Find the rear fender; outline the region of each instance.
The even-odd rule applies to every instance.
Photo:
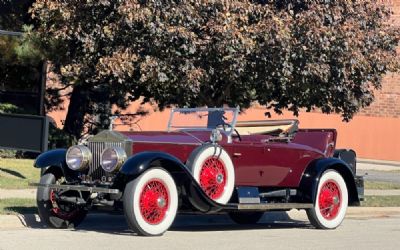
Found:
[[[331,169],[335,170],[342,175],[346,183],[348,191],[349,197],[349,205],[357,206],[360,205],[360,202],[354,176],[351,167],[343,161],[339,159],[335,158],[321,158],[323,159],[318,159],[311,162],[303,174],[300,184],[300,188],[304,202],[314,203],[316,200],[318,183],[320,178],[325,171]]]
[[[203,212],[210,212],[219,210],[225,206],[215,202],[208,197],[204,192],[185,165],[177,158],[169,154],[161,152],[143,152],[134,155],[126,161],[114,179],[114,188],[119,188],[122,192],[129,181],[133,180],[146,171],[152,168],[161,167],[170,173],[174,180],[178,188],[178,191],[183,199],[191,204],[195,208]]]

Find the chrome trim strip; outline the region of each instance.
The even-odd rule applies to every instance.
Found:
[[[66,185],[50,184],[32,183],[28,184],[31,186],[42,187],[48,188],[56,190],[68,190],[83,191],[87,191],[92,193],[95,192],[102,193],[117,194],[121,193],[119,189],[113,189],[97,187],[91,187],[80,185]]]
[[[167,144],[184,145],[202,145],[202,143],[191,143],[187,142],[189,143],[179,142],[170,142],[154,141],[134,141],[134,143],[148,143],[163,144]]]
[[[190,136],[195,139],[200,143],[203,144],[204,142],[200,139],[194,135],[186,131],[182,131],[182,133],[184,133]]]

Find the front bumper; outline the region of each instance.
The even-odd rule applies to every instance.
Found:
[[[84,191],[92,193],[98,193],[115,194],[119,194],[121,193],[119,189],[115,189],[100,187],[96,187],[80,185],[65,185],[51,184],[31,183],[30,186],[32,186],[48,188],[55,190],[62,190],[66,191],[70,190],[79,191]]]

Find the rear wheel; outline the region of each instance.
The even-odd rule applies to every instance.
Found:
[[[308,209],[307,212],[308,217],[312,225],[319,229],[333,229],[339,226],[342,222],[345,216],[348,205],[348,192],[346,184],[343,178],[337,171],[333,170],[329,170],[324,172],[319,181],[317,192],[316,200],[312,209]]]
[[[83,221],[87,214],[87,210],[79,207],[73,204],[68,203],[60,201],[56,197],[60,195],[72,197],[76,197],[80,195],[78,191],[68,191],[66,192],[56,191],[46,187],[38,187],[37,194],[37,204],[38,208],[39,216],[42,222],[46,223],[49,227],[56,228],[72,228],[77,226]],[[47,173],[41,177],[40,182],[42,184],[54,184],[58,181],[55,175],[51,173]]]
[[[162,235],[172,224],[176,216],[178,205],[178,195],[176,186],[174,180],[168,172],[160,168],[152,168],[141,175],[137,178],[126,185],[123,198],[124,214],[131,229],[138,234],[144,236],[153,236]]]
[[[240,224],[254,224],[258,222],[262,217],[264,213],[265,212],[232,212],[228,213],[229,216],[235,223]]]

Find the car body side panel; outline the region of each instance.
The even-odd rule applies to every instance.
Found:
[[[234,164],[235,170],[235,186],[242,186],[287,187],[298,187],[302,174],[311,161],[316,159],[325,157],[323,150],[326,149],[327,144],[334,142],[335,136],[335,130],[318,130],[303,130],[299,132],[297,141],[303,144],[296,143],[296,138],[293,142],[281,141],[271,141],[269,135],[246,136],[242,136],[242,142],[236,138],[229,144],[225,135],[220,144],[227,152]],[[183,163],[185,163],[193,151],[204,143],[209,135],[209,132],[199,131],[185,133],[179,132],[135,133],[126,133],[133,141],[133,155],[146,151],[159,151],[172,155],[177,158]],[[310,136],[310,141],[306,140],[307,136]]]
[[[301,177],[305,169],[312,160],[322,157],[322,153],[304,145],[283,142],[283,143],[274,142],[260,143],[242,143],[238,142],[231,146],[224,145],[225,148],[232,149],[228,151],[233,151],[232,157],[236,173],[236,185],[240,186],[277,187],[298,187]]]

